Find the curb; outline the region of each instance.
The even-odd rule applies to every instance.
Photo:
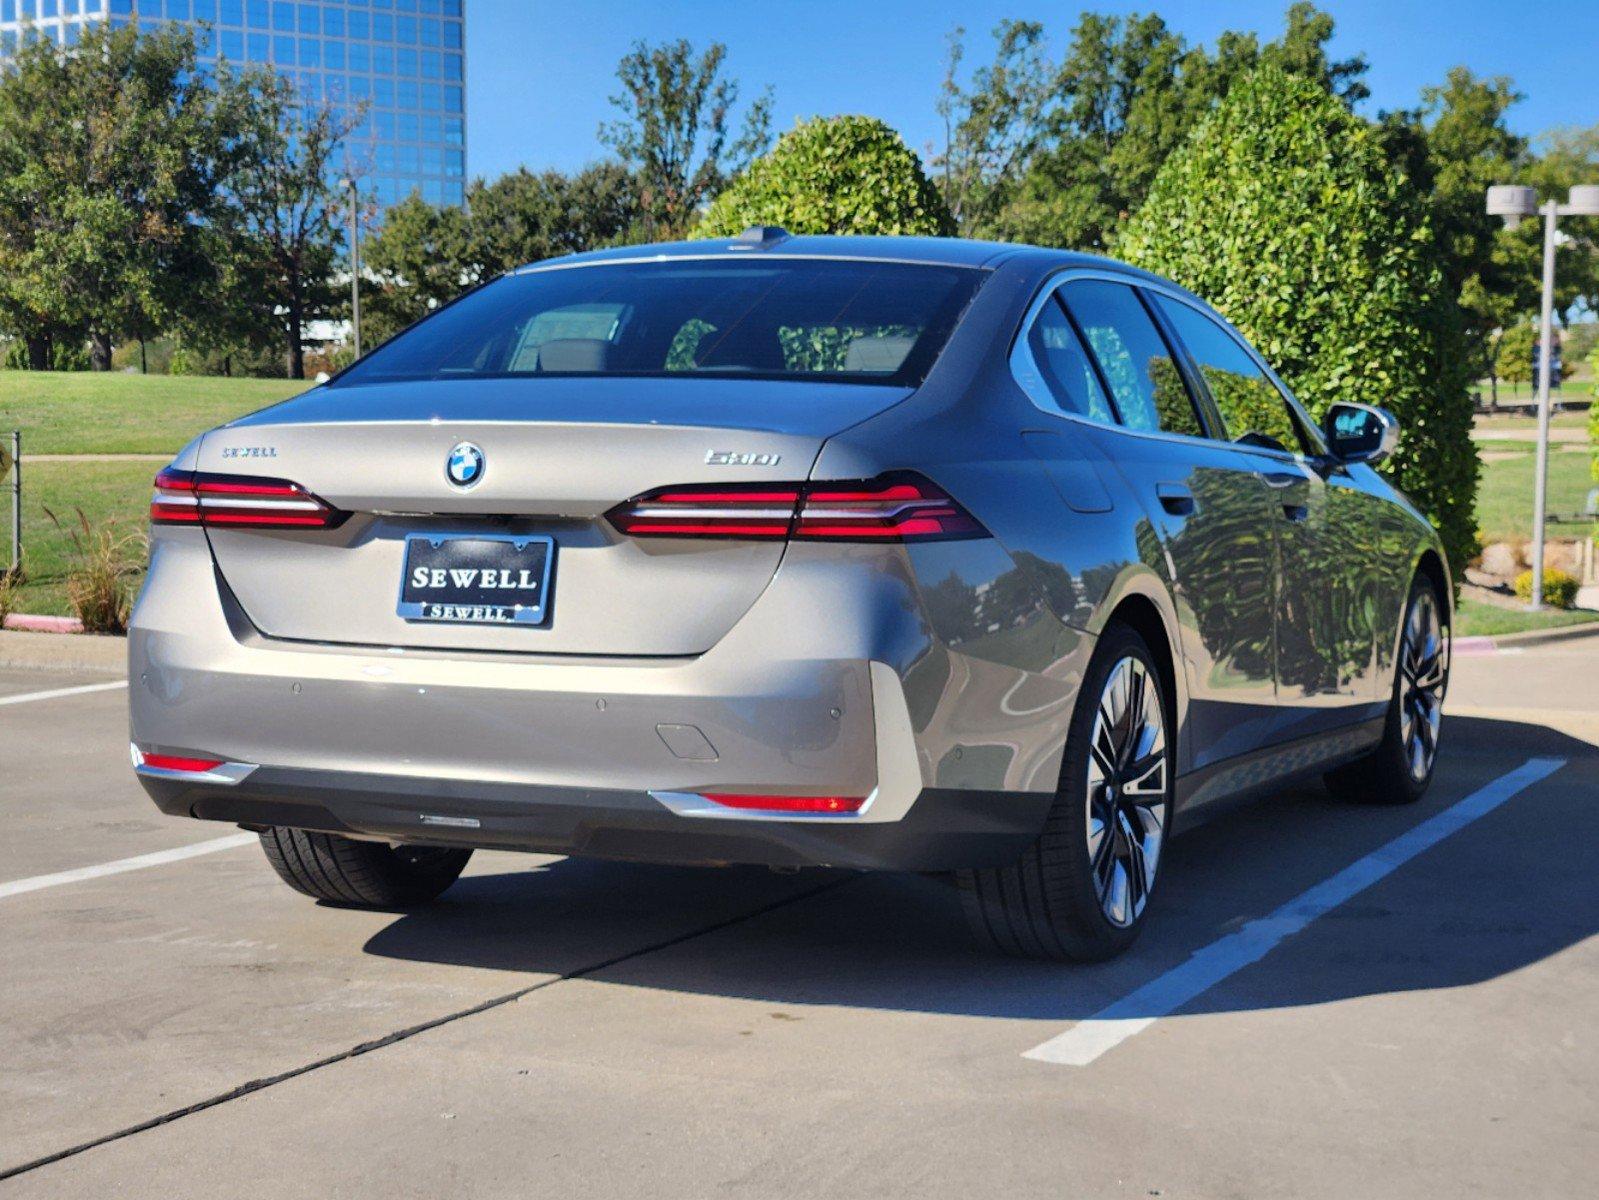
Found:
[[[1591,622],[1551,630],[1535,630],[1503,635],[1458,637],[1453,639],[1452,648],[1453,653],[1469,655],[1490,654],[1506,648],[1527,647],[1588,637],[1599,636],[1599,619]]]
[[[45,633],[74,634],[83,633],[82,622],[75,618],[67,617],[12,613],[6,617],[0,628]]]
[[[43,669],[63,671],[81,671],[122,676],[127,667],[127,639],[119,636],[84,634],[66,637],[59,634],[8,628],[0,636],[0,668],[17,669]]]

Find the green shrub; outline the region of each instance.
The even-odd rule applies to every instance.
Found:
[[[1564,571],[1553,568],[1545,568],[1543,575],[1543,599],[1545,603],[1560,609],[1570,609],[1573,605],[1580,585],[1578,580]],[[1514,583],[1516,595],[1523,600],[1531,600],[1533,574],[1531,570],[1520,572]]]
[[[690,234],[700,238],[733,236],[752,225],[775,223],[796,234],[950,235],[955,226],[941,195],[926,177],[920,159],[891,128],[878,119],[862,116],[838,116],[801,122],[721,193]]]
[[[1436,524],[1457,574],[1472,552],[1477,461],[1470,439],[1471,410],[1460,317],[1442,276],[1421,193],[1392,169],[1373,128],[1315,83],[1266,66],[1240,82],[1160,169],[1146,202],[1120,230],[1113,249],[1123,258],[1182,283],[1213,304],[1242,330],[1318,419],[1334,401],[1356,401],[1389,407],[1404,426],[1399,451],[1383,469]]]

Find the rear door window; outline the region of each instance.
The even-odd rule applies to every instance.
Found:
[[[1039,312],[1028,334],[1028,345],[1043,381],[1056,402],[1063,410],[1111,425],[1115,419],[1107,397],[1085,349],[1056,297],[1050,298]]]
[[[1167,432],[1202,438],[1204,430],[1173,354],[1134,290],[1127,285],[1103,280],[1076,280],[1063,286],[1059,294],[1081,331],[1109,387],[1123,425],[1134,430]]]
[[[1229,330],[1194,307],[1161,295],[1152,297],[1175,329],[1181,342],[1197,366],[1222,421],[1224,436],[1231,440],[1296,453],[1304,449],[1297,425],[1281,392]]]

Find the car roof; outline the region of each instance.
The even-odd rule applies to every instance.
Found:
[[[1040,264],[1055,268],[1067,266],[1111,266],[1141,275],[1138,270],[1096,255],[1007,243],[940,237],[783,235],[760,242],[735,239],[709,239],[615,247],[544,260],[520,267],[516,273],[594,264],[679,258],[757,257],[830,258],[906,262],[969,267],[992,267],[1002,260],[1022,255],[1039,259]]]

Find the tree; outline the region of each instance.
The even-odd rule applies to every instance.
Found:
[[[0,280],[0,308],[7,326],[28,342],[30,365],[45,366],[52,355],[51,344],[89,335],[95,369],[109,370],[113,340],[126,336],[149,337],[190,310],[211,268],[205,250],[205,222],[211,212],[222,160],[213,91],[197,71],[193,35],[171,28],[140,36],[134,29],[92,25],[75,48],[38,38],[24,45],[0,80]]]
[[[890,127],[873,117],[841,116],[801,122],[723,191],[692,231],[695,237],[731,236],[753,224],[777,224],[797,233],[836,234],[951,234],[955,226],[937,189],[927,179],[919,159]]]
[[[770,143],[770,94],[766,92],[748,107],[740,136],[729,144],[729,120],[740,86],[722,74],[727,48],[718,42],[697,56],[687,39],[652,47],[641,41],[620,61],[617,74],[623,90],[609,100],[621,115],[617,121],[601,125],[600,137],[636,175],[645,234],[648,241],[685,234],[699,207]]]
[[[1531,321],[1523,320],[1505,329],[1494,340],[1496,376],[1513,385],[1531,384],[1534,380],[1534,363],[1540,337],[1539,325]]]
[[[1524,231],[1505,231],[1500,220],[1487,214],[1483,196],[1490,185],[1514,180],[1526,172],[1530,159],[1526,140],[1511,132],[1504,121],[1507,110],[1521,98],[1507,77],[1480,79],[1463,67],[1455,67],[1442,85],[1425,88],[1418,109],[1383,115],[1381,132],[1391,159],[1428,199],[1431,227],[1448,285],[1461,308],[1473,377],[1487,375],[1497,390],[1498,330],[1507,328],[1539,302],[1536,254]]]
[[[1263,47],[1252,33],[1224,32],[1212,51],[1190,45],[1157,15],[1082,15],[1061,62],[1052,66],[1043,58],[1041,26],[1008,21],[997,28],[994,64],[976,71],[969,91],[955,82],[963,50],[956,36],[940,101],[947,132],[944,150],[935,163],[963,233],[1084,249],[1108,247],[1118,223],[1141,203],[1162,163],[1237,80],[1264,62],[1310,80],[1349,107],[1365,96],[1363,59],[1332,60],[1325,49],[1333,33],[1333,20],[1306,2],[1289,8],[1282,38]]]
[[[274,336],[284,351],[289,378],[303,378],[306,323],[332,314],[342,296],[331,279],[339,254],[342,197],[330,179],[340,146],[360,117],[298,97],[291,83],[267,69],[251,68],[236,76],[223,66],[218,83],[235,121],[235,150],[216,224],[217,248],[228,255],[227,290],[216,299],[253,336]]]
[[[469,259],[479,278],[491,277],[527,263],[630,241],[642,241],[640,201],[634,177],[618,162],[604,162],[587,167],[573,176],[552,169],[536,174],[522,168],[487,184],[479,179],[469,190],[466,201],[470,217]]]
[[[1452,562],[1466,562],[1473,540],[1477,460],[1470,441],[1471,408],[1463,362],[1463,335],[1429,226],[1426,202],[1389,163],[1381,136],[1317,82],[1268,65],[1239,83],[1162,168],[1143,207],[1123,226],[1115,247],[1120,255],[1197,291],[1240,327],[1318,418],[1334,401],[1349,400],[1392,408],[1405,427],[1400,449],[1384,469],[1436,523]]]
[[[466,210],[455,206],[434,206],[425,201],[415,192],[385,212],[379,234],[367,241],[362,264],[372,281],[363,298],[363,332],[370,344],[376,345],[450,300],[476,281],[469,254],[471,235]]]

